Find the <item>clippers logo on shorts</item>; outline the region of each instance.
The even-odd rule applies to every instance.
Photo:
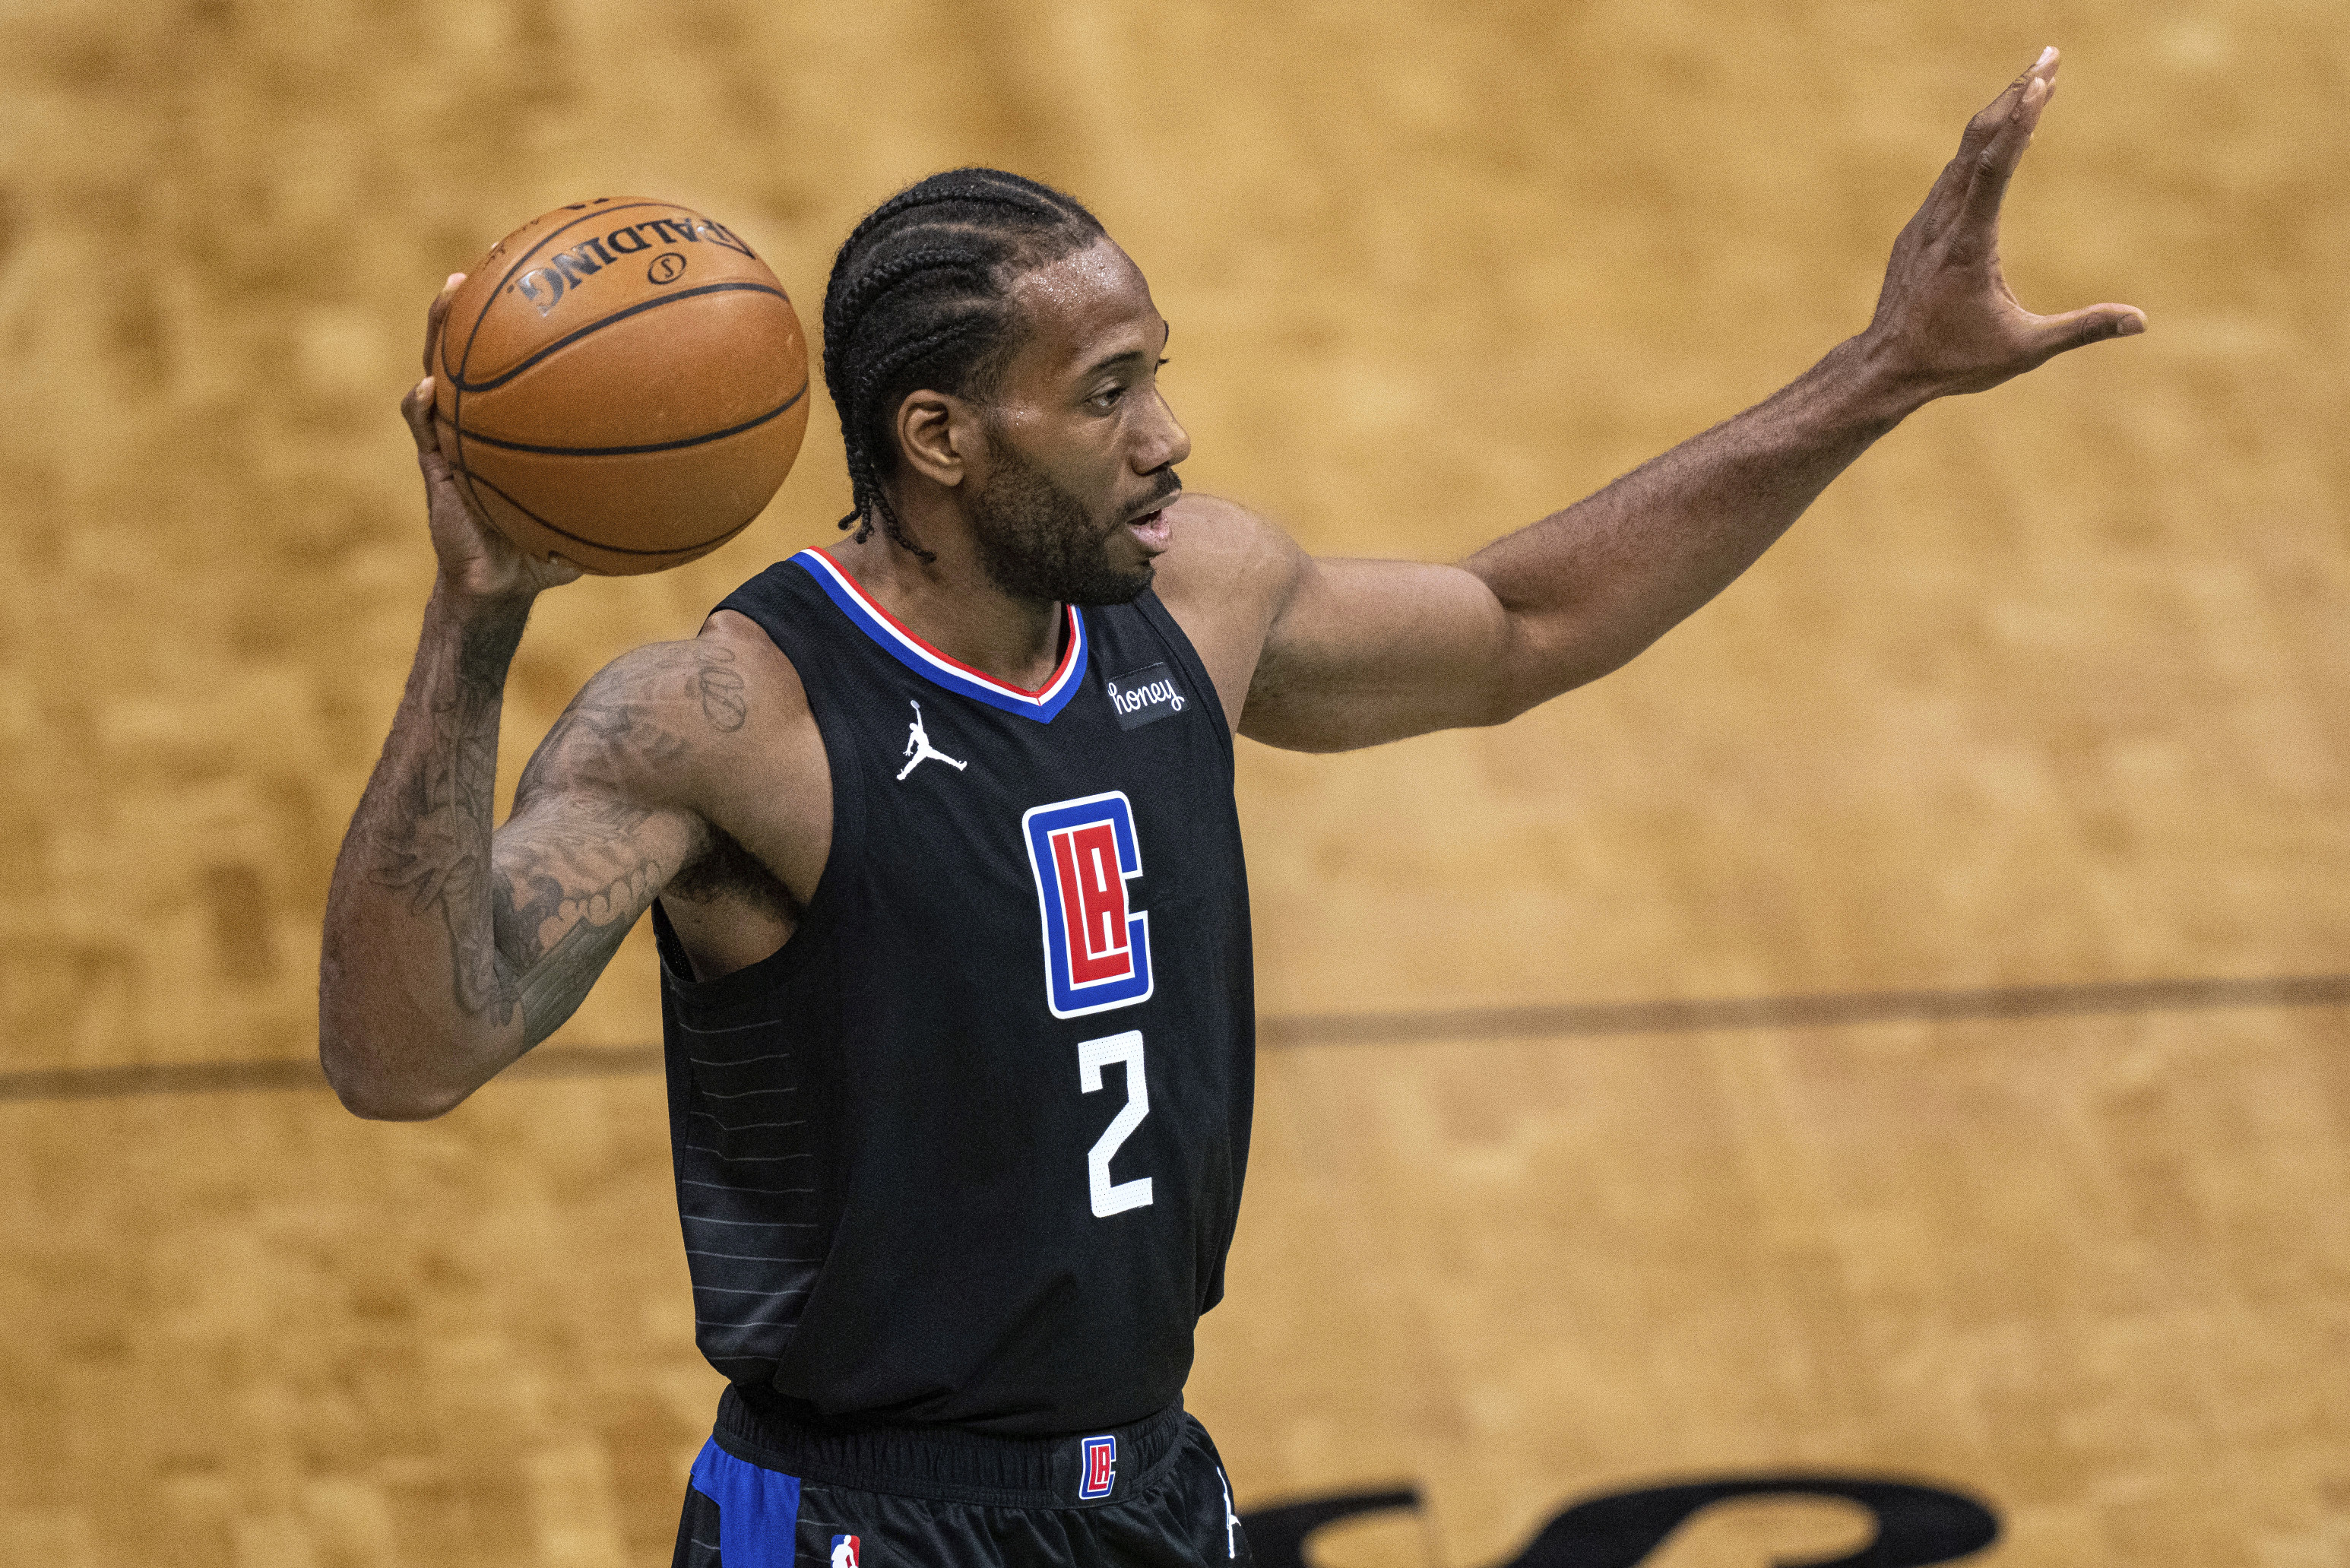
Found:
[[[1143,872],[1129,803],[1121,791],[1031,808],[1022,819],[1040,899],[1048,1006],[1055,1017],[1071,1018],[1140,1002],[1152,992],[1147,913],[1129,910],[1126,883]]]
[[[1083,1438],[1083,1474],[1079,1490],[1081,1499],[1090,1500],[1108,1496],[1115,1483],[1116,1441],[1114,1435]]]
[[[859,1537],[852,1534],[838,1534],[831,1537],[829,1568],[858,1568]]]
[[[1169,667],[1163,661],[1127,675],[1110,677],[1105,686],[1121,728],[1128,731],[1183,711],[1189,704]]]

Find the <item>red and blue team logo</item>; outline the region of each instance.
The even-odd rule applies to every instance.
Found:
[[[859,1538],[853,1534],[837,1534],[832,1536],[829,1557],[829,1568],[858,1568],[859,1557]]]
[[[1108,1496],[1115,1483],[1116,1441],[1114,1435],[1083,1438],[1083,1473],[1079,1492],[1080,1498],[1089,1500]]]
[[[1040,898],[1048,1004],[1055,1017],[1071,1018],[1143,1002],[1152,993],[1147,913],[1129,910],[1126,882],[1143,874],[1129,802],[1120,791],[1031,808],[1023,820]]]

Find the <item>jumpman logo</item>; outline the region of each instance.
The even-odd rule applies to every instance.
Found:
[[[967,767],[966,762],[951,758],[933,748],[927,735],[922,721],[919,701],[910,701],[916,714],[910,727],[910,734],[903,753],[910,759],[896,777],[901,783],[924,760],[937,760],[961,772]]]

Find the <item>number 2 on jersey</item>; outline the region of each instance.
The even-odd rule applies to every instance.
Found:
[[[1103,1089],[1103,1067],[1115,1063],[1123,1064],[1128,1100],[1087,1154],[1091,1210],[1097,1218],[1107,1218],[1129,1210],[1151,1205],[1153,1199],[1152,1180],[1147,1177],[1112,1183],[1109,1161],[1149,1114],[1149,1098],[1144,1066],[1144,1041],[1139,1031],[1129,1031],[1116,1035],[1082,1042],[1078,1047],[1081,1091],[1088,1095]]]

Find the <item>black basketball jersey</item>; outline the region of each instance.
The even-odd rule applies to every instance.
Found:
[[[1241,1193],[1253,1096],[1253,1012],[1251,942],[1229,728],[1196,653],[1152,593],[1126,607],[1068,608],[1059,669],[1042,691],[1027,693],[955,662],[907,631],[821,551],[775,565],[723,601],[764,628],[798,671],[829,758],[834,807],[830,857],[794,937],[766,961],[697,983],[658,907],[671,1127],[680,1205],[703,1354],[755,1406],[797,1419],[958,1426],[1027,1436],[1129,1423],[1174,1401],[1190,1370],[1196,1318],[1217,1302]]]

